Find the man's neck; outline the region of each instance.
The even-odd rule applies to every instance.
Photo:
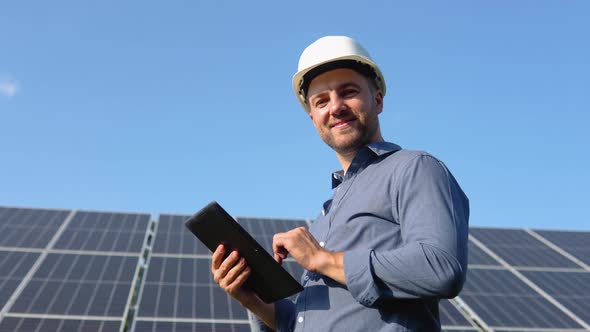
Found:
[[[337,153],[337,157],[345,174],[356,154],[358,150],[356,150],[351,152],[343,154],[339,153]]]

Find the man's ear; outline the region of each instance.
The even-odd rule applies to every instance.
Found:
[[[377,113],[380,114],[383,110],[383,104],[384,98],[383,94],[381,90],[376,90],[374,93],[374,98],[375,106],[377,110]]]

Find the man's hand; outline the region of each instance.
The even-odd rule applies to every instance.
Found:
[[[332,252],[323,248],[306,228],[302,227],[298,227],[287,232],[275,234],[273,238],[273,249],[275,260],[280,263],[290,254],[304,269],[327,276],[342,284],[346,282],[344,273],[343,252]]]
[[[238,252],[234,251],[224,260],[225,249],[223,245],[219,245],[212,256],[212,260],[211,269],[214,281],[224,290],[230,295],[255,314],[268,326],[274,330],[276,329],[275,322],[275,317],[274,304],[266,304],[252,291],[243,287],[243,285],[251,273],[251,269],[246,263],[245,258],[240,258]]]
[[[244,258],[240,258],[238,253],[234,251],[224,260],[225,249],[223,245],[219,245],[212,256],[212,261],[211,269],[215,283],[216,283],[230,295],[244,305],[249,302],[251,302],[256,295],[251,291],[244,289],[242,286],[250,274],[251,270],[247,265]]]

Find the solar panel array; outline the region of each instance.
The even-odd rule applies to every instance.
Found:
[[[0,287],[0,331],[80,331],[115,332],[124,331],[131,300],[132,291],[136,283],[151,217],[145,214],[12,208],[0,206]]]
[[[191,216],[162,214],[154,224],[149,214],[59,210],[0,207],[0,331],[93,331],[102,332],[119,331],[254,331],[252,317],[234,300],[213,283],[210,271],[210,252],[185,229],[184,221]],[[454,299],[441,301],[439,308],[443,331],[517,331],[521,332],[558,331],[590,331],[590,232],[582,232],[485,228],[474,227],[470,229],[468,278],[461,295]],[[236,219],[270,254],[273,234],[301,226],[308,227],[307,220],[246,218]],[[283,265],[298,280],[303,271],[293,260],[288,259]]]
[[[137,332],[158,331],[251,331],[251,321],[246,310],[214,283],[210,269],[211,264],[210,251],[187,231],[184,222],[191,216],[163,214],[159,216],[153,242],[153,247],[146,270],[146,276],[140,293],[138,309],[133,330]],[[304,220],[291,220],[269,219],[262,220],[238,219],[239,223],[258,241],[269,251],[271,248],[272,234],[299,226],[308,226]],[[287,270],[296,275],[301,275],[301,268],[291,262],[286,262]]]

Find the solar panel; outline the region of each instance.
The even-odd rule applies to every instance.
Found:
[[[25,276],[34,264],[40,254],[39,253],[8,251],[0,251],[0,310],[2,309]]]
[[[45,248],[53,236],[70,213],[70,211],[62,210],[32,209],[0,207],[0,247],[40,248]]]
[[[70,254],[56,254],[50,253],[46,258],[10,309],[9,313],[62,315],[79,316],[103,316],[123,318],[130,293],[138,258],[133,256],[113,256]]]
[[[586,322],[590,322],[590,273],[584,272],[535,271],[520,271],[520,272],[580,318]]]
[[[587,265],[590,265],[590,232],[559,231],[548,231],[536,230],[535,232],[569,253]]]
[[[55,245],[55,249],[93,251],[139,253],[142,250],[150,218],[149,214],[117,213],[80,211],[76,213]]]
[[[439,312],[441,321],[441,325],[446,328],[451,326],[468,327],[468,328],[473,326],[469,321],[449,300],[444,299],[439,302]]]
[[[247,312],[237,302],[233,300],[212,281],[211,267],[211,259],[201,258],[159,257],[155,256],[150,258],[139,307],[138,317],[181,318],[247,320]]]
[[[174,322],[152,321],[141,321],[136,323],[134,332],[149,332],[170,331],[203,332],[208,332],[212,331],[221,332],[250,332],[251,330],[250,325],[245,323],[222,323],[218,322],[212,323],[194,323]]]
[[[152,247],[147,247],[150,254],[139,293],[134,319],[128,321],[132,291],[135,286],[140,258],[143,253],[151,216],[144,214],[59,210],[0,207],[0,331],[152,331],[250,331],[251,323],[246,310],[213,283],[210,271],[210,252],[183,226],[189,215],[161,215],[155,230]],[[466,284],[458,300],[442,300],[439,308],[443,331],[478,331],[472,320],[498,331],[531,331],[580,330],[588,327],[581,321],[590,322],[590,281],[590,232],[550,231],[528,231],[516,229],[471,228],[470,232],[475,241],[469,241],[469,270]],[[238,222],[270,253],[273,234],[308,225],[306,220],[258,218],[237,218]],[[564,307],[554,305],[516,276],[516,270]],[[301,277],[303,269],[291,257],[282,264],[297,280]],[[516,269],[506,268],[478,246],[477,241]],[[576,321],[559,308],[565,308],[581,319]],[[480,318],[468,318],[465,312],[472,312]]]
[[[121,322],[117,321],[82,320],[68,319],[34,318],[16,317],[7,317],[0,322],[0,332],[30,332],[34,331],[43,332],[119,332],[121,328]]]
[[[533,267],[552,267],[575,268],[579,267],[575,263],[565,257],[541,242],[523,230],[511,229],[501,229],[471,228],[470,231],[471,236],[482,242],[486,246],[512,266]]]
[[[501,269],[495,269],[471,268],[468,273],[467,281],[459,297],[473,310],[477,313],[486,324],[495,329],[503,327],[512,328],[550,328],[554,329],[581,328],[578,324],[509,271]]]
[[[191,215],[176,215],[164,214],[159,216],[156,234],[156,238],[153,243],[153,248],[152,253],[198,255],[210,255],[209,249],[196,239],[194,235],[187,230],[184,223]]]
[[[164,214],[159,217],[153,241],[151,256],[147,265],[143,283],[138,300],[138,308],[133,331],[250,331],[250,323],[247,312],[238,302],[234,300],[212,281],[210,251],[195,238],[185,227],[184,222],[191,216]]]
[[[481,249],[470,240],[468,243],[468,259],[469,265],[474,265],[495,266],[501,266],[501,264]]]

